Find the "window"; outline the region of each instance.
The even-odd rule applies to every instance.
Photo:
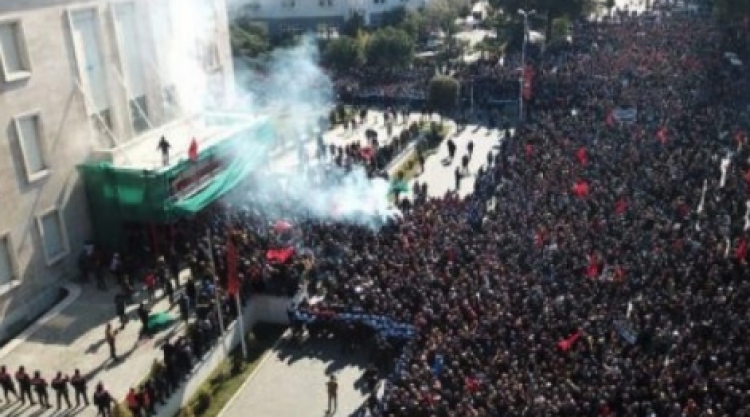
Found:
[[[69,19],[71,30],[73,48],[77,62],[78,76],[85,98],[88,109],[90,115],[95,115],[111,107],[108,90],[108,84],[101,43],[100,31],[99,27],[100,23],[98,13],[94,8],[69,12]]]
[[[135,4],[131,2],[115,4],[112,8],[117,36],[117,41],[121,66],[124,73],[124,80],[130,108],[132,128],[136,134],[141,133],[149,128],[149,115],[145,98],[147,88],[144,70],[145,65],[142,48],[143,43],[139,29],[136,13]]]
[[[137,97],[130,100],[129,103],[133,128],[136,133],[141,133],[149,129],[148,110],[146,96]]]
[[[319,3],[320,7],[332,7],[333,5],[333,0],[319,0]]]
[[[43,177],[48,173],[44,153],[43,131],[41,125],[41,120],[39,114],[32,114],[28,115],[15,117],[15,125],[16,135],[21,153],[25,171],[29,182],[32,182]]]
[[[104,109],[97,114],[93,116],[95,126],[103,132],[110,131],[113,129],[113,123],[112,118],[111,109]]]
[[[294,8],[296,4],[295,1],[296,0],[282,0],[282,8]]]
[[[54,264],[65,257],[69,251],[69,246],[62,216],[60,210],[53,209],[37,218],[39,232],[44,248],[45,255],[48,265]]]
[[[215,71],[221,68],[220,62],[219,55],[219,50],[217,42],[212,40],[207,42],[205,46],[204,63],[204,67],[206,71]]]
[[[14,261],[13,248],[9,234],[0,235],[0,292],[3,292],[16,278],[16,273]]]
[[[179,115],[179,104],[177,95],[177,91],[175,85],[169,85],[164,87],[162,91],[162,103],[164,116],[167,120],[171,120]]]
[[[29,57],[27,53],[23,30],[19,21],[8,22],[0,23],[0,62],[5,82],[13,82],[30,77],[30,66]]]

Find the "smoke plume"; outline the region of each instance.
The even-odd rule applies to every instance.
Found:
[[[235,59],[235,75],[236,83],[234,99],[220,110],[246,115],[251,119],[262,119],[271,124],[271,129],[262,129],[272,134],[274,143],[268,167],[261,167],[251,193],[233,192],[230,202],[234,205],[253,208],[273,217],[309,217],[324,221],[345,222],[377,227],[383,218],[398,215],[389,206],[387,181],[380,179],[368,179],[363,169],[344,170],[316,160],[320,144],[320,131],[327,122],[329,113],[334,103],[334,87],[330,78],[319,64],[319,53],[316,41],[311,37],[305,37],[294,47],[273,50],[268,57],[255,60]],[[176,46],[171,67],[177,70],[181,105],[190,109],[217,110],[210,89],[206,87],[210,78],[201,62],[189,62],[190,52]],[[185,30],[178,30],[175,45],[189,45],[205,37],[212,28],[200,23],[206,11],[200,6],[179,8],[180,19],[190,24],[180,24]],[[232,154],[241,156],[261,152],[265,147],[257,144],[269,138],[245,137]],[[281,172],[274,171],[275,159],[296,158],[295,168]],[[238,16],[231,16],[238,9],[230,8],[229,24]]]

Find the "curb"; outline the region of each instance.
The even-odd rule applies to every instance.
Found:
[[[276,341],[265,354],[253,371],[241,385],[239,388],[225,404],[217,417],[230,417],[225,415],[228,408],[236,402],[240,395],[251,382],[252,382],[259,371],[265,364],[271,356],[272,353],[277,350],[278,347],[282,340],[291,335],[291,330],[286,330]]]
[[[81,288],[78,284],[69,283],[61,287],[68,291],[68,295],[51,309],[43,315],[21,333],[9,341],[0,351],[0,358],[4,357],[21,344],[25,342],[37,331],[45,324],[60,314],[65,309],[78,299],[82,292]]]

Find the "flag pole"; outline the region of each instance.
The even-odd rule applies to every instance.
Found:
[[[239,296],[239,292],[237,291],[234,296],[238,315],[238,322],[240,333],[240,337],[241,345],[243,356],[247,361],[248,357],[248,354],[243,314],[242,310]]]
[[[227,348],[223,342],[223,338],[225,333],[225,329],[223,317],[221,309],[221,300],[219,296],[219,289],[217,275],[215,265],[213,249],[212,234],[210,226],[207,231],[209,258],[210,265],[213,281],[214,279],[214,295],[216,307],[216,311],[218,319],[220,331],[220,335],[219,339],[225,352]]]

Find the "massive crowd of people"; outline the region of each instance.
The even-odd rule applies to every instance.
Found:
[[[309,226],[303,234],[339,257],[319,257],[313,271],[333,282],[325,300],[309,310],[329,315],[352,309],[415,325],[417,329],[382,401],[382,415],[457,415],[468,416],[517,415],[640,415],[647,416],[748,415],[750,385],[744,369],[749,347],[744,325],[747,319],[747,256],[749,155],[746,128],[741,121],[741,91],[748,81],[722,57],[728,48],[746,48],[726,41],[725,33],[705,21],[684,17],[674,17],[655,21],[629,17],[616,22],[578,24],[573,48],[542,67],[526,124],[511,138],[507,138],[469,200],[448,197],[417,204],[400,223],[374,234],[354,227]]]
[[[195,277],[212,277],[208,267],[211,249],[219,277],[226,276],[225,247],[229,238],[238,247],[243,293],[268,290],[293,294],[301,282],[324,297],[320,303],[300,306],[303,317],[362,321],[377,329],[386,342],[393,341],[402,355],[375,410],[384,416],[615,415],[651,416],[750,415],[750,384],[745,371],[750,345],[746,332],[750,286],[747,281],[749,213],[750,151],[742,112],[749,79],[723,58],[727,49],[747,54],[747,33],[732,37],[709,22],[684,16],[655,21],[632,17],[604,23],[577,23],[572,48],[536,64],[538,76],[525,122],[514,134],[507,134],[477,179],[475,192],[469,197],[420,198],[403,215],[380,228],[296,218],[295,202],[253,194],[258,207],[224,205],[178,226],[175,240],[182,243],[172,257],[187,259]],[[293,227],[273,231],[274,218],[285,218]],[[212,245],[205,245],[206,230],[211,229]],[[295,252],[273,252],[291,247]]]

